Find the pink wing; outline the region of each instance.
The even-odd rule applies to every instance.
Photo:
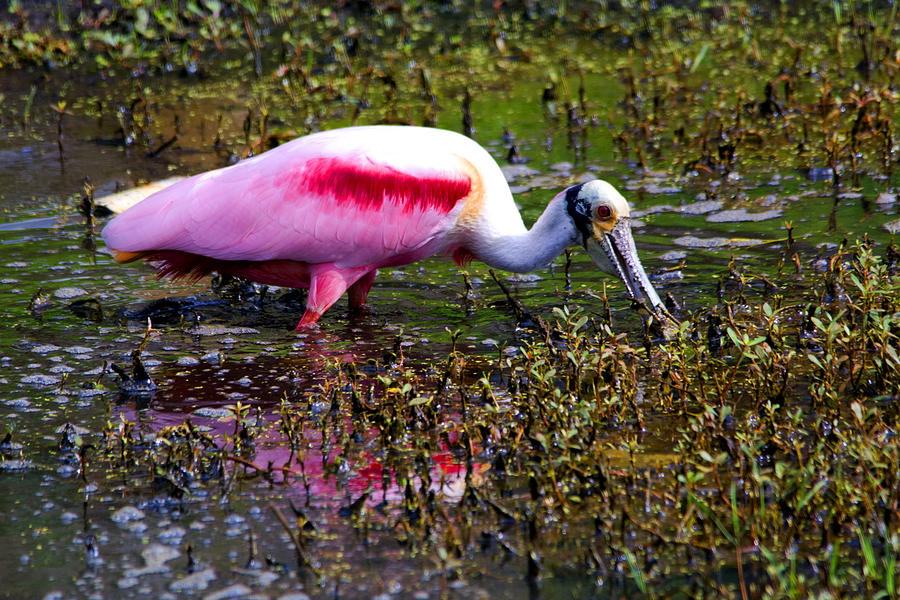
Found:
[[[367,128],[371,131],[336,130],[301,138],[239,164],[186,179],[150,197],[112,220],[103,232],[107,245],[118,251],[176,250],[227,261],[261,261],[288,260],[309,263],[334,263],[337,268],[374,267],[403,264],[445,249],[441,235],[452,225],[473,185],[457,158],[437,145],[423,145],[421,137],[412,140]]]

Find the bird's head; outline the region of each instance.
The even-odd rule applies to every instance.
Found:
[[[620,278],[625,285],[630,296],[636,300],[643,300],[649,309],[655,313],[665,312],[665,308],[647,276],[638,257],[631,231],[630,209],[624,197],[610,184],[601,180],[595,180],[571,187],[562,192],[568,215],[574,223],[578,238],[578,242],[582,244],[595,264],[603,271]]]

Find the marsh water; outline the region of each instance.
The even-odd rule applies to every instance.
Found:
[[[433,446],[414,480],[392,477],[386,457],[409,449],[385,446],[383,432],[336,409],[330,393],[348,384],[341,365],[356,364],[360,377],[378,391],[386,380],[439,375],[451,351],[465,354],[459,382],[485,381],[500,396],[505,383],[497,363],[518,356],[542,337],[533,320],[520,318],[485,266],[474,262],[464,273],[444,256],[379,273],[364,313],[350,313],[343,299],[309,332],[292,331],[303,309],[303,294],[208,279],[192,284],[158,280],[147,264],[116,265],[99,237],[92,238],[81,205],[87,182],[98,205],[104,196],[174,175],[189,175],[233,163],[280,140],[317,130],[384,122],[434,125],[461,132],[469,119],[473,135],[502,165],[528,225],[563,187],[597,177],[611,181],[633,205],[640,257],[660,295],[671,295],[682,315],[714,305],[731,268],[747,269],[776,281],[784,303],[813,297],[810,277],[844,241],[866,238],[885,247],[897,225],[896,138],[886,150],[886,165],[874,149],[839,155],[836,166],[814,113],[825,77],[847,122],[835,117],[835,130],[848,137],[855,109],[842,107],[875,89],[876,74],[865,80],[845,14],[786,14],[776,6],[681,16],[684,30],[666,31],[665,14],[578,4],[568,14],[495,12],[489,6],[463,17],[461,11],[350,7],[324,11],[319,24],[265,23],[260,16],[259,38],[277,39],[267,28],[290,31],[283,40],[327,33],[285,55],[286,42],[261,49],[261,76],[256,75],[253,46],[237,46],[179,62],[157,55],[123,59],[123,64],[23,65],[0,69],[0,421],[8,434],[0,467],[0,596],[11,598],[220,597],[610,597],[640,591],[623,575],[618,588],[586,566],[580,521],[573,518],[571,556],[546,561],[538,579],[520,540],[527,536],[498,509],[459,557],[436,551],[439,544],[416,541],[396,516],[409,494],[403,486],[430,486],[449,511],[486,477],[498,477],[495,454],[486,446],[467,460],[453,441]],[[612,330],[637,341],[643,326],[619,282],[598,273],[575,248],[549,268],[526,275],[495,273],[530,314],[552,323],[563,305],[599,318],[609,300]],[[162,456],[162,445],[174,443],[158,433],[189,421],[223,451],[215,463],[174,482],[170,464],[116,462],[115,439],[125,429]],[[649,473],[674,464],[671,422],[651,411],[637,442],[610,426],[603,434],[612,467],[629,462]],[[278,425],[285,404],[308,413],[297,454]],[[297,568],[296,545],[277,514],[304,514],[307,568]],[[251,448],[239,451],[235,410],[258,431]],[[111,365],[139,380],[133,369],[135,350],[154,385],[123,381]],[[879,113],[893,122],[896,99],[880,96]],[[528,479],[510,477],[507,499],[526,489]],[[843,56],[835,54],[833,32],[847,29]],[[448,399],[442,410],[458,421],[459,399]],[[789,228],[797,263],[782,256]],[[896,77],[897,64],[883,68],[883,90]],[[407,22],[406,43],[396,41],[398,22]],[[877,54],[897,61],[894,46]],[[263,474],[267,464],[290,470]],[[109,217],[97,215],[94,234]],[[723,569],[724,581],[734,581],[734,571]]]

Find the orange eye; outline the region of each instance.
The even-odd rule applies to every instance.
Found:
[[[611,209],[607,206],[601,206],[597,208],[597,216],[602,219],[610,218],[611,214]]]

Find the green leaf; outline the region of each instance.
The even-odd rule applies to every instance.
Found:
[[[877,563],[871,541],[864,533],[861,528],[858,528],[858,536],[863,556],[865,562],[865,566],[868,570],[869,576],[874,576],[877,572]]]
[[[703,61],[709,50],[711,44],[707,43],[702,46],[702,47],[696,57],[695,57],[689,70],[690,73],[694,73]]]
[[[689,501],[699,508],[707,518],[711,520],[730,544],[737,545],[737,542],[732,532],[729,531],[715,513],[706,502],[697,496],[692,492],[688,492],[688,497]]]
[[[735,330],[729,327],[726,332],[729,337],[736,346],[741,346],[742,344],[741,339]]]
[[[841,580],[838,575],[839,555],[839,550],[840,544],[838,543],[832,550],[829,566],[829,573],[828,578],[831,585],[835,586],[839,585]]]
[[[820,480],[806,493],[797,506],[797,511],[799,511],[806,507],[810,500],[821,491],[821,489],[827,485],[827,480]]]
[[[732,522],[734,535],[736,540],[739,541],[742,533],[742,529],[740,526],[740,521],[739,514],[737,510],[736,485],[734,481],[732,481],[730,489],[730,498],[732,513]]]
[[[627,548],[624,548],[624,553],[631,572],[631,575],[635,582],[641,593],[647,595],[647,590],[646,583],[644,580],[642,572],[638,565],[634,556]]]

